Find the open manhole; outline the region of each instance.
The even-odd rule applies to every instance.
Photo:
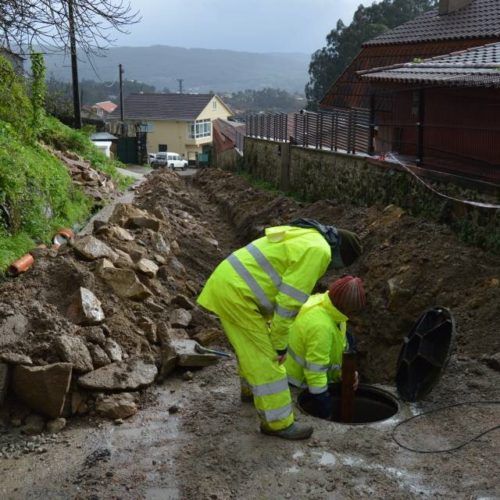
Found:
[[[417,401],[429,393],[438,382],[449,361],[455,337],[455,324],[451,311],[442,307],[435,307],[426,311],[420,316],[407,336],[404,338],[397,364],[397,372],[395,381],[398,394],[402,400],[412,402]],[[361,384],[355,394],[354,400],[352,424],[359,424],[383,421],[395,415],[399,410],[398,400],[388,392],[372,386]],[[299,396],[298,401],[299,407],[305,412],[313,416],[319,417],[321,413],[317,407],[318,403],[306,388]],[[328,388],[332,398],[333,408],[330,420],[337,422],[342,422],[340,417],[341,399],[341,384],[333,384]]]
[[[351,424],[362,424],[382,421],[388,419],[394,415],[399,411],[399,405],[397,400],[388,392],[369,385],[360,384],[356,393],[354,403],[353,418]],[[340,391],[340,384],[332,384],[329,389],[333,402],[333,411],[330,420],[337,422],[341,422],[340,413],[341,402]],[[317,416],[314,399],[310,397],[309,391],[305,390],[299,395],[298,402],[299,407],[305,412],[313,416]]]

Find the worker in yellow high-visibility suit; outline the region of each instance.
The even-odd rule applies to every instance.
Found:
[[[312,434],[312,428],[295,423],[284,362],[286,358],[289,328],[301,305],[305,303],[318,280],[331,263],[335,268],[350,265],[362,253],[359,239],[354,233],[321,224],[311,219],[298,219],[290,224],[266,229],[265,236],[234,252],[219,265],[208,280],[198,299],[198,303],[219,316],[224,330],[237,355],[242,383],[242,397],[246,386],[251,395],[260,418],[262,432],[288,439],[306,439]]]
[[[331,283],[328,292],[312,295],[301,308],[297,317],[290,329],[288,355],[285,365],[289,383],[299,388],[307,388],[308,392],[302,394],[302,400],[307,406],[309,413],[321,418],[329,418],[333,409],[333,400],[329,393],[329,384],[340,380],[343,353],[348,347],[348,340],[346,334],[348,316],[362,309],[366,303],[366,298],[362,280],[358,277],[346,276]],[[357,388],[358,374],[356,373],[355,389]]]

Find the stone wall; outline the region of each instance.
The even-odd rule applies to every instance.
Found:
[[[230,149],[223,151],[216,151],[214,148],[214,158],[213,162],[215,167],[230,171],[236,171],[241,160],[241,156],[237,152],[235,149]]]
[[[363,157],[325,151],[318,151],[265,140],[245,138],[245,152],[242,168],[255,178],[264,181],[285,192],[307,201],[326,199],[363,206],[396,204],[414,215],[449,225],[465,241],[500,253],[500,221],[499,210],[474,207],[438,196],[401,167]],[[478,189],[458,178],[433,174],[431,178],[423,169],[418,172],[434,188],[450,196],[467,200],[478,200],[500,204],[500,188]]]

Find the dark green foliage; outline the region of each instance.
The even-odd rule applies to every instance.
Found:
[[[0,120],[11,123],[13,127],[24,139],[29,140],[32,136],[32,131],[31,127],[32,119],[32,107],[26,91],[24,80],[14,72],[11,63],[4,58],[0,56]]]
[[[385,32],[414,18],[435,6],[436,0],[383,0],[378,3],[374,3],[369,7],[359,6],[354,15],[353,22],[347,26],[339,19],[336,26],[326,37],[327,45],[313,54],[309,67],[310,80],[305,90],[309,108],[314,110],[328,89],[357,55],[363,43]]]
[[[52,74],[47,80],[47,91],[46,110],[49,114],[60,117],[72,116],[73,111],[72,94],[72,88],[70,83],[56,79]],[[109,100],[118,103],[119,97],[119,84],[117,81],[111,82],[97,82],[93,80],[82,80],[80,86],[82,97],[82,105],[92,105],[96,103]],[[155,87],[139,81],[124,80],[123,85],[123,91],[125,97],[132,93],[147,92],[156,92]]]

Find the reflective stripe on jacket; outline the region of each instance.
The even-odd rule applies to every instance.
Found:
[[[219,265],[207,282],[198,300],[202,306],[214,312],[220,317],[236,324],[244,322],[249,329],[252,323],[263,319],[271,320],[270,336],[274,348],[278,350],[287,348],[288,330],[302,304],[305,303],[316,283],[326,271],[331,259],[331,249],[322,235],[314,229],[307,229],[288,226],[280,226],[266,229],[265,236],[236,251]]]
[[[285,364],[289,381],[293,385],[300,387],[308,387],[309,391],[314,394],[322,393],[327,389],[328,383],[339,379],[343,353],[347,345],[346,334],[346,323],[348,318],[332,305],[327,293],[312,295],[301,309],[294,323],[290,329],[288,355]]]

